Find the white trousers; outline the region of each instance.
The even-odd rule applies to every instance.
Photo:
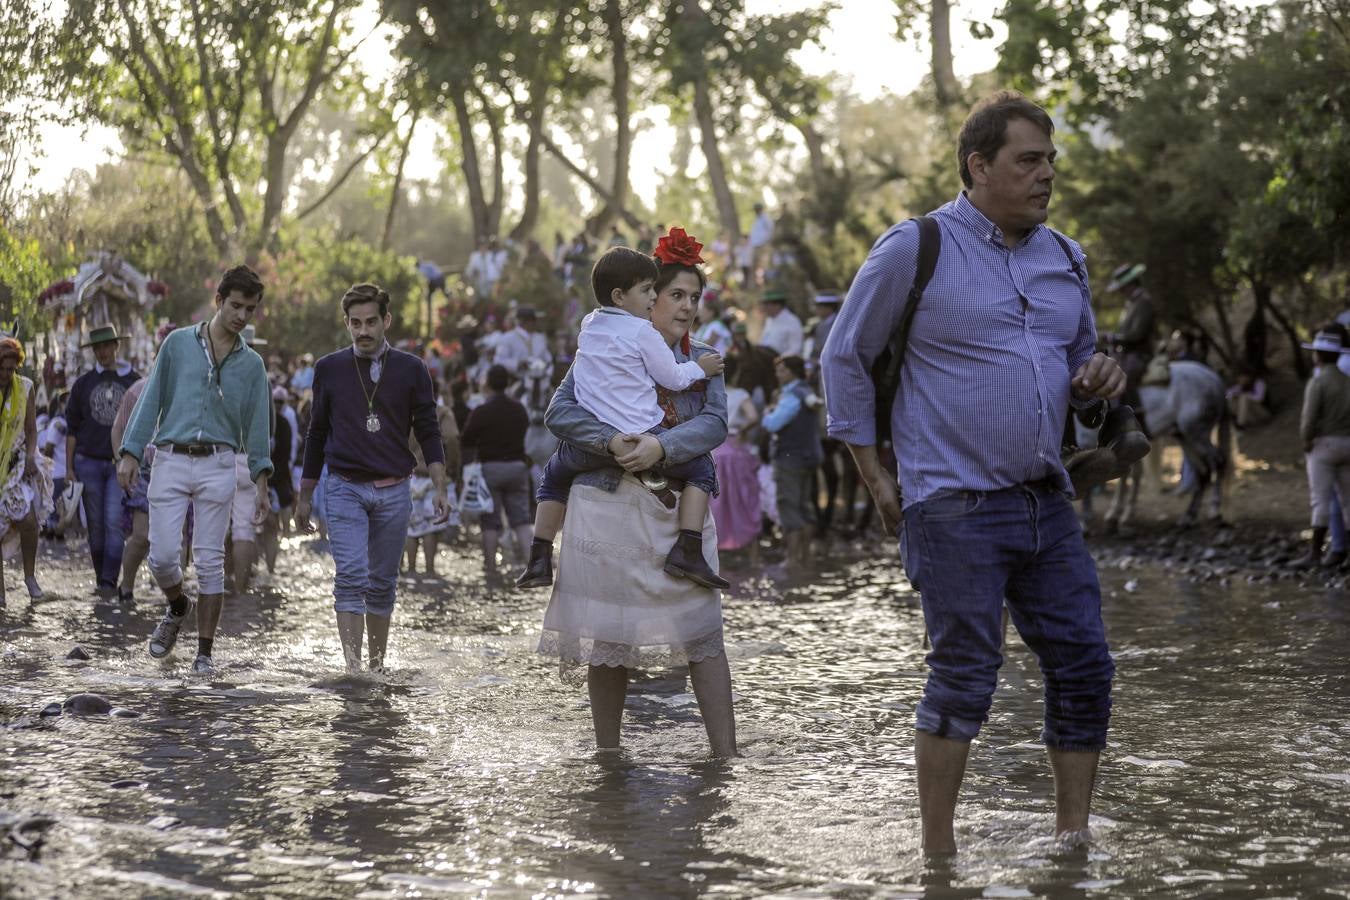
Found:
[[[255,482],[250,479],[247,453],[238,453],[235,460],[236,484],[231,510],[231,522],[230,533],[234,542],[256,542],[256,531],[253,521],[256,507],[257,487]]]
[[[189,504],[193,511],[192,546],[201,595],[222,594],[224,590],[224,546],[237,479],[234,452],[225,451],[202,457],[194,457],[160,450],[154,457],[147,496],[149,503],[149,567],[159,587],[166,588],[181,584],[183,578],[181,552],[183,530]]]

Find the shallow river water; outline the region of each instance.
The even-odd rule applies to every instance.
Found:
[[[560,682],[557,667],[533,653],[546,592],[490,591],[466,548],[443,579],[405,579],[391,643],[392,674],[376,680],[344,678],[327,594],[331,563],[309,543],[290,542],[274,586],[228,604],[217,641],[217,677],[185,678],[194,634],[162,665],[143,650],[159,610],[145,599],[129,612],[91,602],[78,560],[47,560],[48,598],[31,605],[11,572],[9,606],[0,612],[0,739],[0,896],[97,898],[210,896],[325,897],[484,896],[1071,897],[1350,896],[1350,599],[1340,593],[1285,586],[1193,586],[1146,566],[1102,571],[1107,623],[1118,666],[1111,742],[1101,764],[1091,851],[1060,853],[1051,842],[1052,784],[1038,736],[1040,679],[1032,656],[1012,638],[991,719],[974,749],[957,821],[962,853],[950,867],[926,867],[919,853],[911,722],[924,674],[920,609],[890,552],[840,554],[810,579],[741,571],[724,604],[743,758],[710,763],[695,704],[682,677],[642,680],[632,688],[621,754],[595,753],[584,689]],[[142,716],[35,718],[46,702],[93,690]],[[3,837],[19,816],[55,817],[36,862]],[[63,659],[76,642],[90,651],[88,663]]]

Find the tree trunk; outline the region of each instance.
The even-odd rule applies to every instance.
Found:
[[[1290,342],[1295,369],[1300,379],[1307,379],[1312,375],[1308,354],[1302,350],[1299,336],[1296,329],[1291,321],[1275,303],[1272,295],[1268,300],[1267,307],[1277,322],[1285,332]]]
[[[513,240],[522,241],[530,237],[536,226],[540,207],[539,200],[540,182],[539,161],[542,144],[542,132],[546,98],[546,86],[535,85],[536,95],[532,100],[528,119],[529,135],[523,166],[525,175],[524,204],[519,221],[509,234]]]
[[[406,164],[414,134],[420,115],[420,107],[414,106],[411,111],[411,120],[407,134],[401,146],[389,202],[382,231],[380,246],[380,250],[387,250],[390,242],[398,201],[400,197],[402,182]]]
[[[488,211],[482,188],[480,163],[473,133],[473,125],[466,96],[467,88],[460,87],[451,90],[451,97],[455,112],[461,147],[461,168],[465,178],[475,245],[495,234],[489,230]]]
[[[1254,307],[1250,317],[1243,330],[1243,338],[1244,350],[1243,357],[1245,365],[1258,374],[1264,374],[1266,370],[1266,359],[1268,352],[1268,332],[1265,314],[1270,298],[1270,287],[1263,282],[1253,281],[1252,285],[1254,301]]]
[[[275,133],[268,137],[265,163],[266,181],[262,217],[255,238],[249,242],[246,252],[246,262],[253,266],[263,250],[275,250],[286,193],[285,158],[290,135]]]
[[[729,234],[732,247],[737,244],[741,235],[738,216],[728,180],[715,129],[715,116],[711,98],[710,86],[706,68],[700,66],[695,68],[693,77],[695,117],[700,129],[700,141],[722,228]],[[694,30],[698,30],[706,16],[698,0],[683,0],[682,15]]]
[[[487,236],[494,238],[499,235],[504,195],[504,156],[502,130],[503,124],[501,111],[491,103],[481,86],[475,86],[475,92],[479,100],[489,127],[489,135],[493,149],[492,196],[486,207]]]
[[[931,65],[937,102],[940,109],[946,110],[959,100],[960,89],[954,73],[950,20],[950,0],[932,0],[930,16],[931,20],[931,44],[932,58]]]
[[[624,32],[624,18],[621,0],[608,0],[603,15],[611,50],[612,78],[611,94],[616,120],[616,136],[613,180],[609,198],[604,205],[587,223],[587,233],[599,235],[617,217],[627,204],[630,189],[629,174],[632,144],[632,133],[630,117],[630,66],[627,56],[627,44]]]

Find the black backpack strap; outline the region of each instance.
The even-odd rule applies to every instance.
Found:
[[[1083,287],[1087,288],[1087,279],[1080,262],[1073,252],[1072,248],[1069,243],[1068,239],[1053,229],[1047,229],[1055,239],[1068,259],[1073,273],[1078,279]]]
[[[902,367],[912,321],[925,289],[934,273],[941,250],[941,230],[938,222],[932,215],[912,218],[919,226],[919,249],[914,280],[905,301],[897,327],[890,342],[890,355],[883,379],[892,394],[898,389],[899,372]]]

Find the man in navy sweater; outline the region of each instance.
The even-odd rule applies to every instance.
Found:
[[[119,342],[128,338],[118,335],[115,325],[102,325],[92,329],[84,348],[92,348],[96,362],[94,368],[80,376],[73,384],[67,406],[67,455],[74,480],[83,484],[83,506],[88,527],[89,547],[96,578],[96,590],[101,598],[110,599],[117,591],[125,540],[122,527],[122,507],[123,493],[118,484],[110,429],[126,390],[141,377],[130,364],[118,358]],[[123,585],[128,592],[134,586]]]
[[[312,414],[306,441],[300,497],[295,511],[298,529],[309,532],[313,491],[326,464],[328,474],[324,481],[331,551],[336,565],[334,593],[337,624],[349,673],[360,669],[363,632],[368,632],[369,669],[382,670],[395,597],[397,574],[411,510],[409,478],[416,464],[407,439],[410,432],[418,439],[436,491],[435,511],[438,522],[449,516],[444,456],[430,374],[417,356],[391,348],[384,335],[391,321],[388,293],[374,284],[357,284],[343,296],[342,309],[353,346],[324,356],[315,365]]]

